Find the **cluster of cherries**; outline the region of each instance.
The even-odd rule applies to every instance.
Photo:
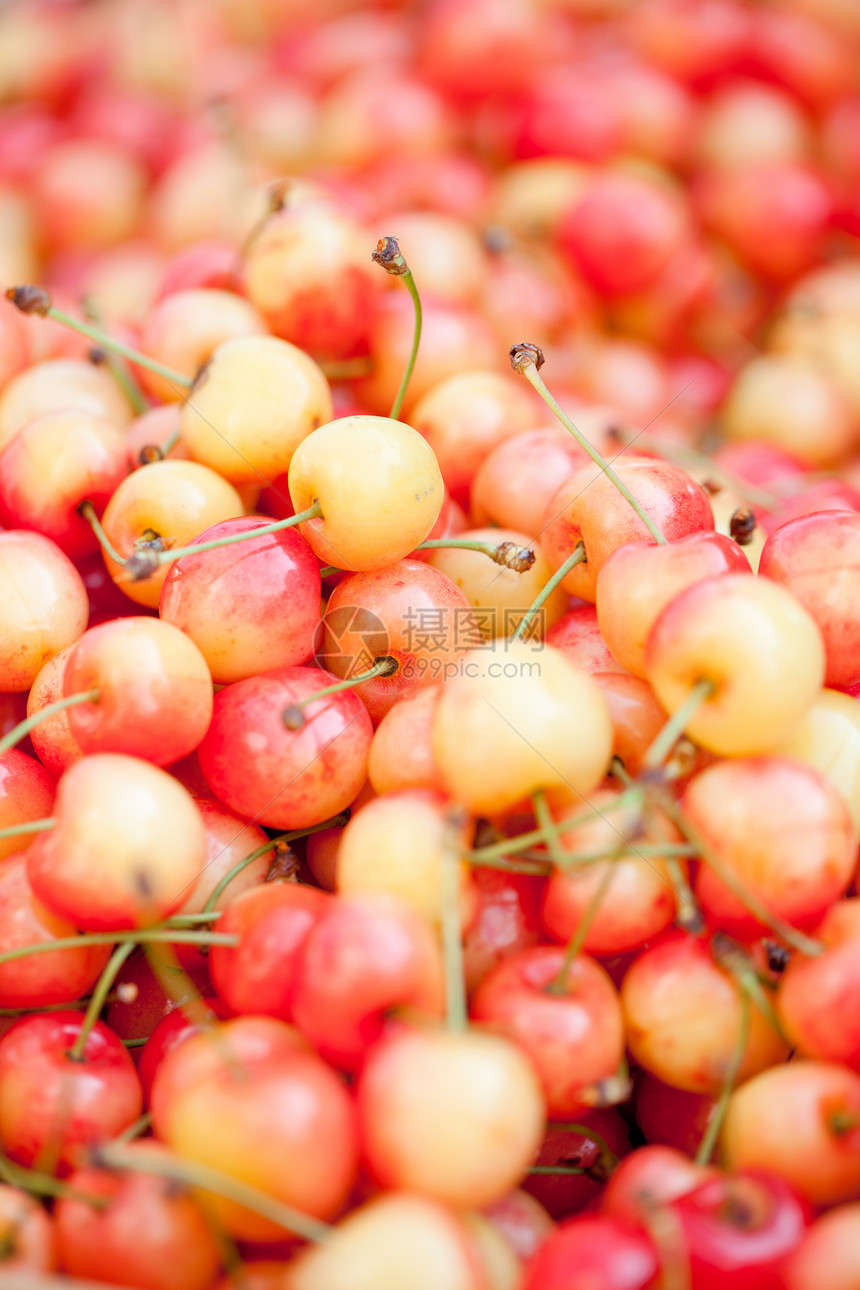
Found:
[[[422,0],[414,4],[344,0],[13,0],[0,15],[0,407],[0,1283],[55,1290],[83,1281],[161,1290],[854,1290],[860,1283],[860,449],[860,11],[852,0]]]

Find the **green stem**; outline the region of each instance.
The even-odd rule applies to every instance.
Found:
[[[764,903],[744,885],[741,880],[691,822],[679,806],[665,793],[660,800],[661,807],[695,848],[701,860],[709,866],[720,880],[756,919],[799,952],[814,958],[823,952],[824,946],[795,928],[780,916],[770,911]]]
[[[734,1088],[749,1038],[751,1005],[749,995],[745,989],[739,989],[741,1012],[738,1040],[727,1069],[720,1095],[706,1129],[695,1157],[696,1164],[705,1165],[709,1163],[727,1111],[730,1098]]]
[[[167,1159],[156,1156],[133,1154],[109,1142],[94,1149],[95,1163],[112,1169],[147,1173],[175,1180],[214,1194],[250,1210],[274,1224],[311,1242],[317,1243],[325,1239],[331,1230],[328,1225],[293,1207],[283,1203],[241,1180],[193,1160],[174,1155]]]
[[[583,1175],[589,1172],[586,1168],[578,1166],[554,1165],[537,1165],[529,1168],[527,1172],[532,1175]]]
[[[57,822],[52,816],[38,820],[30,821],[0,829],[0,840],[42,831],[46,831],[55,827]]]
[[[398,419],[412,374],[417,356],[422,332],[423,314],[420,297],[411,271],[407,268],[406,273],[401,275],[413,301],[415,317],[412,347],[402,379],[389,414],[390,419]]]
[[[546,836],[546,847],[553,865],[560,867],[565,863],[564,857],[566,854],[560,846],[560,836],[551,827],[554,821],[544,791],[540,790],[532,795],[532,806],[537,824]]]
[[[127,1144],[143,1134],[148,1130],[152,1122],[152,1118],[150,1112],[145,1112],[122,1132],[112,1139],[114,1145],[122,1146]]]
[[[661,767],[671,752],[689,722],[698,710],[713,694],[715,690],[714,682],[704,677],[695,683],[681,704],[671,715],[646,752],[642,764],[643,770],[652,771]]]
[[[56,714],[74,706],[86,703],[97,703],[99,699],[99,690],[95,688],[88,691],[65,697],[47,705],[18,723],[0,741],[0,755],[16,745],[28,735],[32,729]]]
[[[95,1208],[104,1209],[109,1202],[107,1197],[92,1195],[82,1192],[50,1174],[28,1168],[13,1162],[0,1152],[0,1180],[10,1185],[39,1196],[54,1198],[68,1197],[91,1205]],[[63,1282],[67,1286],[71,1283]],[[3,1285],[7,1284],[4,1278]]]
[[[565,832],[594,821],[596,815],[603,816],[635,801],[643,796],[643,790],[637,785],[633,785],[605,806],[599,812],[592,808],[546,826],[479,848],[463,852],[462,858],[472,864],[481,865],[497,858],[504,858],[529,849],[536,844],[546,843],[550,836],[556,837]]]
[[[193,384],[193,380],[126,345],[112,337],[101,328],[74,318],[62,310],[52,305],[47,311],[46,316],[87,337],[106,350],[110,351],[154,372],[171,384],[182,389],[188,389]]]
[[[677,852],[664,848],[662,853],[666,868],[677,897],[677,909],[675,921],[677,926],[693,935],[699,935],[704,927],[704,919],[686,876],[677,858]],[[694,849],[690,848],[690,853],[695,854]],[[641,854],[642,849],[637,847]]]
[[[506,541],[496,544],[469,538],[444,537],[435,539],[427,539],[418,545],[414,550],[453,549],[473,550],[485,555],[495,563],[519,573],[527,571],[535,563],[535,554],[533,548],[520,546],[512,541]]]
[[[448,1029],[452,1032],[463,1032],[468,1026],[468,1014],[466,1004],[460,903],[460,869],[461,859],[459,845],[461,822],[458,816],[448,821],[446,842],[442,859],[442,931],[446,996],[446,1012]]]
[[[124,567],[127,563],[126,559],[118,553],[107,536],[95,512],[92,502],[87,499],[78,506],[78,512],[81,516],[91,527],[100,545],[114,563]]]
[[[105,351],[111,372],[136,414],[140,415],[148,410],[150,405],[125,359],[114,351],[112,352]],[[95,326],[101,326],[103,321],[92,300],[85,300],[82,306],[88,322]]]
[[[545,989],[548,994],[567,994],[569,971],[581,951],[590,928],[607,893],[613,877],[616,871],[614,863],[627,847],[623,838],[610,859],[591,897],[581,920],[570,939],[561,964],[555,978]]]
[[[377,659],[370,668],[351,677],[322,688],[309,695],[290,704],[283,710],[282,719],[287,729],[295,731],[303,728],[306,719],[302,710],[310,704],[322,698],[354,687],[366,681],[379,677],[386,677],[394,674],[399,666],[397,660],[390,656],[385,656]]]
[[[351,816],[348,809],[335,816],[314,826],[282,833],[266,842],[239,861],[222,877],[211,893],[204,906],[202,914],[210,918],[217,916],[215,906],[226,888],[246,867],[271,850],[277,849],[279,845],[286,844],[324,830],[345,825]]]
[[[128,941],[116,947],[101,975],[90,999],[80,1030],[68,1055],[71,1060],[78,1062],[83,1061],[86,1043],[93,1028],[98,1019],[113,984],[124,963],[135,948],[135,943]]]
[[[580,540],[576,545],[569,556],[544,586],[515,629],[510,639],[516,640],[525,635],[532,620],[556,588],[573,568],[586,560],[586,553],[584,545]]]
[[[78,936],[62,938],[22,947],[0,953],[0,965],[33,955],[52,952],[56,950],[78,948],[83,946],[108,945],[129,941],[133,943],[158,942],[204,945],[220,945],[235,947],[239,942],[239,937],[233,934],[191,931],[163,927],[157,928],[149,927],[130,930],[114,931],[102,933],[86,933]]]
[[[194,555],[236,543],[265,536],[322,516],[322,512],[319,502],[315,501],[310,507],[299,513],[257,528],[237,533],[221,538],[177,548],[171,548],[155,553],[155,563],[160,567],[185,556]]]
[[[581,432],[563,410],[549,391],[538,371],[539,363],[533,356],[530,362],[523,362],[521,353],[519,360],[514,363],[515,370],[520,371],[569,432],[599,468],[611,481],[636,513],[656,543],[664,545],[668,541],[653,521],[610,465]],[[516,353],[526,347],[514,347]],[[544,361],[541,354],[540,362]]]

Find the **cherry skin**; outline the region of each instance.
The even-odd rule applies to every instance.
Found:
[[[52,776],[40,763],[17,748],[11,748],[0,757],[0,828],[4,829],[32,821],[50,818],[56,794],[56,784]],[[25,835],[0,840],[0,860],[26,847],[31,839]]]
[[[477,908],[470,926],[464,932],[464,974],[468,993],[472,994],[484,978],[500,962],[521,950],[538,943],[541,937],[540,908],[546,880],[538,876],[500,872],[484,866],[474,866],[472,879],[477,901]]]
[[[539,1200],[551,1217],[560,1220],[583,1210],[605,1191],[607,1174],[611,1182],[620,1167],[615,1160],[629,1150],[629,1140],[627,1128],[618,1111],[611,1109],[582,1111],[573,1125],[549,1122],[535,1164],[546,1167],[558,1166],[583,1170],[580,1174],[530,1173],[522,1184],[523,1191]]]
[[[692,1191],[706,1181],[719,1175],[715,1168],[695,1163],[689,1156],[674,1148],[661,1145],[645,1145],[632,1152],[621,1161],[611,1175],[601,1198],[601,1208],[635,1223],[648,1219],[656,1207],[670,1203]]]
[[[768,911],[801,928],[811,928],[848,888],[856,863],[857,834],[845,803],[836,790],[813,769],[790,758],[727,759],[701,771],[689,782],[683,798],[685,813],[745,891],[753,893]],[[710,924],[744,940],[754,939],[765,931],[764,925],[706,862],[700,867],[694,888]]]
[[[641,1066],[664,1082],[687,1092],[717,1095],[722,1089],[726,1067],[737,1047],[741,1022],[740,990],[728,973],[716,964],[705,941],[678,931],[667,933],[660,941],[642,950],[626,974],[620,991],[630,1051]],[[749,1033],[737,1077],[742,1080],[785,1058],[787,1048],[763,1013],[751,1002]]]
[[[786,1261],[802,1242],[812,1210],[782,1179],[763,1173],[743,1172],[738,1174],[711,1178],[674,1200],[671,1207],[680,1225],[689,1261],[691,1284],[704,1290],[734,1286],[741,1290],[784,1290],[783,1274]]]
[[[336,680],[327,673],[311,667],[290,667],[241,680],[216,694],[212,722],[198,750],[200,766],[213,794],[242,816],[274,828],[294,830],[320,823],[350,805],[365,782],[372,729],[371,720],[359,697],[347,690],[315,700],[303,709],[305,721],[299,730],[288,729],[283,718],[284,710]]]
[[[0,531],[0,599],[4,607],[0,638],[0,689],[13,692],[29,690],[39,671],[48,659],[79,639],[86,627],[89,607],[85,585],[73,564],[54,542],[40,534],[21,530]]]
[[[264,320],[250,302],[229,291],[197,287],[163,295],[146,316],[140,338],[140,348],[142,353],[192,381],[217,347],[225,341],[239,337],[263,335],[267,332]],[[143,388],[158,400],[169,402],[183,399],[184,388],[141,365],[139,372]]]
[[[54,1223],[40,1202],[23,1189],[9,1184],[0,1184],[0,1269],[9,1273],[49,1272],[56,1267],[56,1239]]]
[[[99,1021],[88,1034],[81,1061],[70,1060],[69,1053],[83,1025],[83,1013],[61,1012],[31,1016],[20,1021],[0,1039],[0,1145],[9,1156],[25,1166],[68,1174],[81,1149],[122,1132],[139,1116],[142,1104],[141,1088],[131,1059],[119,1039]]]
[[[411,423],[427,440],[436,455],[447,489],[457,502],[466,507],[475,472],[488,454],[510,438],[531,429],[539,416],[531,391],[511,373],[471,370],[453,375],[435,385],[419,399],[410,413]]]
[[[261,672],[308,662],[314,650],[314,635],[320,621],[320,578],[318,561],[305,540],[292,528],[194,555],[186,555],[170,565],[161,592],[159,616],[187,634],[201,650],[217,683],[227,684]],[[205,542],[240,532],[251,532],[268,521],[251,516],[218,523],[200,533],[196,541]],[[286,619],[280,611],[285,601],[290,607]]]
[[[110,954],[110,946],[81,946],[32,955],[0,965],[0,1005],[6,1008],[36,1008],[49,1004],[73,1002],[86,994],[97,979]],[[51,914],[33,895],[26,873],[26,858],[23,854],[9,855],[0,867],[0,953],[55,940],[75,937],[75,926]]]
[[[860,1182],[860,1135],[855,1127],[860,1109],[860,1075],[835,1063],[796,1060],[762,1072],[733,1092],[721,1133],[721,1149],[730,1170],[760,1169],[779,1176],[815,1206],[825,1207],[855,1198]],[[788,1139],[781,1130],[789,1122],[793,1130]]]
[[[117,553],[126,559],[134,553],[136,542],[161,537],[169,545],[185,545],[206,528],[221,521],[242,515],[244,509],[238,492],[216,472],[194,461],[162,460],[147,465],[129,475],[114,492],[102,518],[104,530]],[[103,550],[104,562],[112,578],[130,599],[149,608],[157,608],[161,591],[169,566],[162,567],[143,580],[131,581],[123,568]]]
[[[27,424],[3,450],[0,483],[0,519],[7,528],[32,529],[50,538],[72,559],[98,550],[93,531],[77,512],[77,506],[88,499],[100,515],[114,490],[127,473],[125,437],[120,427],[106,418],[70,408],[48,413]]]
[[[645,672],[659,700],[669,713],[678,708],[698,680],[711,680],[715,691],[701,703],[684,728],[691,739],[708,750],[724,755],[753,755],[769,751],[788,737],[820,693],[825,667],[825,651],[820,632],[812,617],[789,591],[768,579],[728,573],[698,581],[670,601],[655,621],[646,641]]]
[[[539,533],[544,510],[557,488],[559,480],[585,461],[583,450],[562,426],[553,426],[525,430],[505,439],[484,456],[473,475],[470,491],[470,511],[477,524],[491,523],[520,530],[535,536]]]
[[[171,1154],[156,1142],[131,1142],[125,1149],[131,1160],[139,1162],[143,1172],[128,1171],[120,1174],[88,1165],[72,1173],[69,1185],[84,1195],[102,1197],[107,1207],[98,1209],[86,1201],[69,1196],[61,1198],[56,1210],[57,1244],[62,1267],[70,1276],[114,1280],[126,1274],[129,1248],[135,1247],[135,1280],[147,1290],[208,1290],[221,1262],[221,1254],[206,1217],[191,1194],[167,1178],[145,1173],[148,1160],[170,1162]]]
[[[220,1020],[231,1019],[232,1012],[221,999],[214,996],[201,995],[174,1006],[157,1021],[146,1038],[137,1058],[137,1066],[146,1105],[150,1104],[154,1079],[162,1061],[171,1050],[193,1035],[210,1026],[214,1017]]]
[[[346,825],[338,846],[336,869],[337,892],[348,894],[388,892],[397,896],[433,924],[440,925],[444,912],[444,867],[452,845],[465,851],[468,847],[471,832],[466,824],[455,829],[450,822],[451,802],[444,795],[419,788],[384,794],[367,803]],[[474,914],[476,898],[468,865],[460,864],[459,909],[462,926],[468,926]]]
[[[785,1290],[852,1290],[860,1275],[860,1246],[857,1241],[860,1230],[860,1204],[855,1202],[834,1207],[819,1217],[808,1227],[801,1243],[790,1256],[783,1271]]]
[[[642,1071],[634,1090],[634,1107],[637,1124],[648,1143],[668,1147],[684,1154],[685,1160],[693,1157],[697,1151],[712,1119],[716,1105],[716,1098],[706,1094],[687,1092],[664,1082],[649,1072]]]
[[[289,467],[289,493],[297,514],[318,502],[322,516],[302,523],[301,531],[321,561],[355,571],[376,570],[408,555],[428,535],[439,514],[444,498],[444,485],[436,458],[423,437],[406,424],[389,418],[359,415],[344,417],[320,426],[297,447]]]
[[[661,610],[683,590],[704,578],[729,572],[741,574],[750,570],[741,546],[719,533],[701,530],[664,545],[641,542],[630,542],[619,548],[604,562],[597,579],[596,590],[597,617],[601,632],[615,658],[634,675],[645,677],[645,645],[649,631]]]
[[[562,651],[577,666],[590,673],[601,673],[616,672],[626,674],[626,668],[612,653],[600,629],[595,605],[586,603],[574,603],[574,607],[570,609],[548,628],[546,642]]]
[[[425,788],[444,791],[443,780],[433,757],[431,742],[432,723],[436,705],[441,693],[441,685],[429,685],[403,697],[385,714],[374,733],[368,761],[368,776],[373,789],[378,793],[411,788]]]
[[[339,678],[350,678],[372,666],[379,657],[394,658],[397,669],[354,686],[376,725],[403,699],[456,673],[458,662],[467,649],[481,642],[470,600],[446,574],[421,561],[408,558],[375,570],[343,577],[330,596],[322,622],[323,631],[316,650],[317,661]],[[484,557],[490,579],[498,570],[489,571],[490,561]]]
[[[857,616],[854,582],[857,549],[860,544],[860,514],[847,511],[822,511],[788,521],[770,535],[762,552],[759,572],[789,588],[811,614],[821,630],[827,656],[825,683],[829,686],[846,686],[860,679],[860,665],[857,660],[860,643],[860,620]]]
[[[239,936],[237,947],[213,945],[209,959],[213,983],[221,998],[235,1014],[249,1013],[274,1017],[292,1022],[292,1001],[305,943],[312,929],[331,910],[332,898],[316,888],[292,883],[274,883],[256,887],[243,893],[235,899],[217,926]]]
[[[212,715],[212,679],[203,655],[187,635],[169,623],[147,617],[126,617],[102,624],[85,633],[69,655],[63,683],[66,696],[98,690],[98,699],[68,709],[70,733],[84,752],[122,752],[164,766],[194,751],[207,731]]]
[[[28,878],[37,897],[53,911],[78,927],[96,931],[137,927],[160,921],[179,906],[201,871],[206,857],[205,832],[200,814],[186,790],[167,773],[145,761],[119,754],[98,752],[72,765],[61,778],[54,810],[56,827],[39,837],[27,851]]]
[[[563,991],[550,993],[547,988],[558,975],[565,953],[557,947],[539,946],[521,951],[504,960],[484,978],[473,997],[471,1013],[474,1020],[487,1023],[523,1048],[538,1068],[550,1118],[572,1118],[592,1104],[593,1086],[617,1072],[624,1045],[620,1000],[608,976],[594,960],[580,955],[570,966]]]
[[[243,1036],[260,1032],[260,1018],[237,1018],[186,1039],[165,1056],[153,1083],[152,1110],[157,1135],[178,1155],[221,1171],[313,1216],[325,1219],[340,1210],[355,1177],[358,1149],[356,1118],[352,1101],[340,1078],[317,1056],[301,1046],[292,1028],[268,1018],[265,1033],[274,1037],[255,1048]],[[284,1237],[283,1228],[235,1203],[207,1193],[207,1203],[230,1234],[247,1239],[268,1241]]]
[[[434,757],[451,796],[474,813],[492,815],[510,808],[540,788],[568,786],[585,795],[594,788],[608,768],[612,738],[608,710],[596,682],[548,645],[538,653],[522,643],[495,640],[485,647],[465,654],[458,675],[446,681],[433,718],[432,742]]]
[[[591,602],[595,601],[597,578],[602,566],[611,553],[624,544],[651,537],[644,524],[612,482],[591,462],[573,472],[550,499],[543,516],[540,543],[552,567],[557,569],[571,554],[578,541],[584,542],[586,559],[566,575],[562,584],[569,592]],[[651,458],[624,457],[614,468],[663,535],[670,542],[694,532],[714,529],[713,517],[706,492],[677,466]]]
[[[649,684],[639,678],[615,671],[594,671],[593,676],[600,686],[609,709],[613,727],[613,754],[620,759],[628,773],[634,776],[642,769],[644,757],[665,723],[666,714]]]
[[[194,386],[180,417],[181,436],[193,459],[213,469],[231,483],[264,483],[287,471],[296,448],[309,433],[332,418],[333,408],[328,382],[317,364],[302,350],[277,337],[262,335],[230,339],[217,346]]]
[[[84,360],[58,358],[35,363],[22,371],[8,383],[0,396],[0,448],[5,448],[28,423],[45,414],[69,407],[105,419],[122,428],[133,418],[132,408],[109,371]]]
[[[602,1214],[573,1217],[562,1224],[541,1247],[526,1269],[523,1290],[585,1290],[590,1285],[599,1285],[607,1290],[647,1290],[658,1285],[659,1265],[657,1251],[642,1230],[613,1215]]]
[[[327,1061],[349,1072],[359,1069],[369,1049],[384,1032],[387,1014],[398,1007],[436,1018],[445,1010],[441,954],[438,938],[425,919],[395,897],[384,895],[343,896],[308,935],[293,998],[293,1014],[297,1025]]]
[[[776,1001],[780,1021],[787,1035],[801,1056],[824,1061],[839,1062],[855,1070],[860,1069],[860,1036],[855,1019],[857,1015],[854,999],[860,986],[860,901],[842,900],[832,906],[815,930],[816,939],[825,945],[824,952],[814,958],[795,953],[778,983]]]
[[[52,776],[58,779],[65,769],[85,754],[72,733],[67,709],[58,712],[35,726],[31,732],[31,742],[40,762]],[[75,646],[71,645],[54,656],[45,663],[35,679],[27,697],[26,716],[31,716],[64,697],[65,674],[69,659]]]

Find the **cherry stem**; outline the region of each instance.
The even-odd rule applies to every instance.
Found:
[[[720,855],[700,833],[677,804],[664,793],[660,804],[665,812],[692,844],[701,858],[753,916],[793,948],[810,957],[815,957],[822,953],[825,947],[819,942],[807,936],[770,910],[754,893],[749,890],[733,870],[725,864]]]
[[[663,859],[673,888],[677,897],[675,923],[678,927],[692,935],[700,935],[704,928],[704,918],[682,867],[678,861],[678,852],[672,851],[667,847],[662,850]],[[695,854],[694,849],[690,848],[686,854]]]
[[[97,703],[99,699],[99,691],[95,688],[88,691],[68,696],[47,705],[18,723],[0,741],[0,755],[16,745],[28,735],[32,729],[56,714],[68,708],[85,703]]]
[[[556,1165],[537,1165],[529,1168],[527,1172],[531,1175],[584,1175],[590,1172],[587,1168],[580,1166]]]
[[[557,837],[564,832],[593,821],[597,813],[593,807],[587,811],[527,832],[483,847],[463,852],[462,858],[471,864],[480,866],[490,861],[528,850],[536,844],[545,843],[550,836]],[[642,797],[642,789],[634,784],[601,809],[601,814],[605,815]]]
[[[75,318],[52,304],[50,294],[42,288],[29,286],[10,287],[6,292],[7,298],[25,313],[36,313],[59,322],[70,329],[92,340],[98,345],[158,374],[171,384],[187,389],[193,384],[192,380],[115,339],[102,329],[91,324]]]
[[[574,567],[581,563],[586,561],[586,552],[584,544],[580,541],[576,545],[571,553],[559,568],[555,572],[542,589],[520,621],[511,636],[510,640],[516,640],[526,635],[532,620],[541,609],[552,593]]]
[[[81,1201],[99,1209],[105,1208],[109,1202],[107,1197],[87,1194],[52,1175],[31,1169],[11,1161],[4,1154],[0,1152],[0,1180],[6,1183],[36,1195],[54,1198],[66,1197]],[[27,1280],[26,1286],[28,1290],[31,1284],[39,1290],[39,1283]],[[68,1287],[70,1282],[64,1280],[61,1285]],[[4,1287],[7,1284],[4,1273]],[[58,1279],[57,1286],[61,1284]]]
[[[495,563],[518,573],[526,572],[535,562],[535,551],[528,547],[521,547],[511,541],[505,541],[499,544],[495,544],[467,538],[440,538],[424,540],[414,550],[453,548],[473,550],[484,554]]]
[[[353,688],[362,683],[375,678],[391,676],[397,671],[399,665],[396,659],[391,656],[384,656],[376,659],[371,667],[339,682],[334,683],[288,705],[282,712],[282,721],[287,729],[293,731],[299,730],[307,723],[302,709],[310,704],[327,696]]]
[[[392,420],[398,419],[416,360],[422,331],[423,313],[420,297],[411,271],[400,250],[397,240],[392,237],[383,237],[378,243],[376,249],[372,254],[372,259],[391,274],[402,278],[411,296],[414,308],[414,323],[413,340],[409,358],[389,415]]]
[[[125,558],[118,553],[107,536],[96,514],[92,501],[86,498],[77,508],[79,514],[90,526],[100,545],[114,563],[123,566],[127,563]]]
[[[84,1060],[85,1046],[91,1032],[105,1004],[108,995],[122,966],[135,948],[134,942],[127,941],[116,948],[107,963],[90,998],[81,1028],[68,1055],[71,1061],[80,1062]]]
[[[737,942],[725,933],[717,931],[712,938],[712,954],[716,963],[730,973],[733,978],[767,1020],[775,1032],[789,1049],[792,1046],[783,1029],[773,1002],[758,975],[748,952]]]
[[[582,918],[570,939],[557,974],[553,980],[546,986],[546,994],[566,994],[568,989],[568,973],[582,949],[589,930],[607,893],[615,872],[615,862],[627,848],[626,840],[621,838],[587,905]]]
[[[860,1127],[860,1111],[834,1111],[827,1118],[827,1125],[831,1133],[838,1137],[847,1135]]]
[[[741,985],[739,991],[741,1009],[738,1040],[727,1067],[721,1091],[695,1157],[695,1164],[706,1165],[710,1162],[728,1107],[748,1042],[750,1025],[751,1005],[749,992]]]
[[[348,808],[335,816],[314,826],[282,833],[263,844],[238,862],[221,879],[211,893],[201,913],[209,919],[218,916],[215,906],[223,893],[236,876],[252,863],[271,850],[275,850],[296,840],[330,828],[341,827],[347,823],[352,812]]]
[[[0,840],[42,831],[46,831],[55,827],[57,822],[55,818],[50,817],[32,821],[30,821],[7,827],[0,831]]]
[[[160,455],[160,459],[164,460],[178,443],[180,438],[180,427],[178,426],[158,448],[158,452]]]
[[[0,953],[0,965],[37,954],[94,945],[108,945],[129,941],[135,944],[149,941],[198,945],[223,945],[234,948],[239,942],[239,936],[232,934],[176,929],[163,926],[99,933],[86,933],[72,937],[60,938],[32,945],[19,947]]]
[[[173,548],[154,553],[156,566],[163,566],[185,556],[193,555],[236,543],[268,535],[322,516],[322,511],[318,500],[303,511],[278,521],[274,521],[270,524],[217,539],[177,548]]]
[[[563,867],[566,861],[567,854],[560,845],[560,835],[550,828],[554,821],[544,790],[540,790],[532,795],[532,805],[536,821],[540,829],[544,831],[546,838],[546,848],[554,866]]]
[[[188,974],[180,965],[172,944],[158,944],[147,942],[144,946],[147,963],[165,994],[176,1006],[181,1008],[189,1021],[199,1026],[210,1026],[217,1021],[216,1015],[208,1005]]]
[[[140,415],[148,410],[150,405],[126,360],[119,354],[105,350],[108,365],[114,378],[131,405],[136,414]],[[91,299],[86,299],[82,306],[88,323],[100,327],[103,321],[97,308]]]
[[[139,1156],[111,1143],[97,1145],[93,1152],[94,1163],[116,1170],[146,1173],[175,1180],[217,1195],[254,1212],[276,1225],[310,1242],[317,1243],[325,1239],[331,1230],[328,1225],[297,1209],[281,1202],[239,1179],[192,1160],[177,1156],[166,1159],[154,1156]]]
[[[681,704],[669,718],[645,753],[642,764],[643,771],[654,771],[661,767],[684,732],[687,725],[701,706],[714,694],[716,687],[712,680],[704,678],[695,683]]]
[[[317,360],[319,366],[329,381],[340,381],[358,378],[368,375],[372,369],[372,362],[368,355],[353,358],[340,360]]]
[[[543,354],[537,346],[526,344],[514,346],[511,351],[511,360],[513,368],[524,376],[577,442],[615,486],[636,513],[657,544],[666,544],[667,540],[651,518],[605,459],[592,445],[563,410],[547,388],[538,370],[544,360]]]
[[[460,901],[460,833],[462,826],[462,816],[454,811],[447,822],[445,844],[442,859],[442,934],[443,944],[447,1027],[450,1032],[463,1032],[468,1026],[468,1013],[466,1003]]]

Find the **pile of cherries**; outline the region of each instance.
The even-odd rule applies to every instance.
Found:
[[[8,0],[0,18],[0,455],[0,1284],[41,1290],[98,1282],[159,1290],[853,1290],[860,1286],[860,249],[860,7],[852,0],[540,0]]]

